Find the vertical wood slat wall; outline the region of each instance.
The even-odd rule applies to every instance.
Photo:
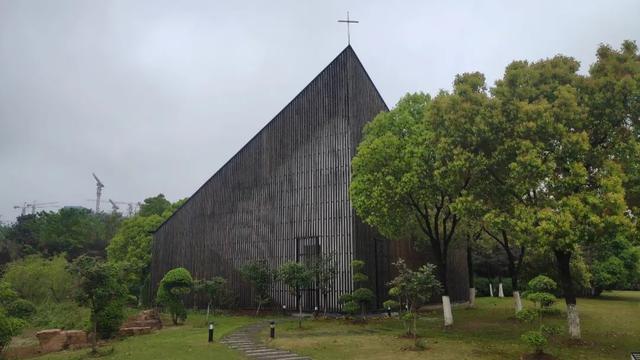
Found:
[[[335,255],[339,271],[329,298],[329,308],[334,310],[339,308],[338,297],[352,289],[351,260],[355,258],[365,260],[370,281],[380,303],[386,299],[386,283],[391,275],[389,263],[400,255],[389,251],[389,243],[357,218],[349,200],[348,190],[351,173],[351,162],[365,124],[387,108],[351,47],[347,47],[269,123],[217,172],[168,220],[154,233],[152,264],[152,286],[154,290],[165,272],[180,265],[191,271],[194,278],[201,279],[219,275],[227,278],[238,297],[240,306],[252,306],[251,290],[240,278],[239,267],[254,259],[265,259],[273,270],[286,261],[296,261],[298,239],[318,238],[321,252]],[[289,309],[295,307],[295,300],[282,283],[275,283],[272,296],[275,305],[286,304]],[[314,297],[303,297],[303,305],[307,310],[318,304]]]

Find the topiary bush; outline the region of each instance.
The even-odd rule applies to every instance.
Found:
[[[541,311],[549,308],[554,304],[557,299],[552,293],[558,287],[555,281],[548,277],[540,274],[528,282],[528,290],[524,294],[525,298],[533,302]]]
[[[191,292],[193,285],[193,279],[189,271],[184,268],[175,268],[166,273],[159,285],[157,295],[156,301],[170,312],[174,325],[178,325],[180,321],[185,322],[187,315],[183,300],[183,296]]]

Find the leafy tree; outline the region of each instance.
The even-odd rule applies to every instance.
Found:
[[[10,284],[22,298],[38,304],[51,301],[60,302],[71,298],[74,288],[75,280],[73,276],[67,269],[69,264],[65,258],[64,253],[47,259],[39,255],[31,255],[24,258],[8,264],[3,275],[2,280]]]
[[[324,316],[326,316],[328,307],[328,296],[333,287],[333,282],[337,274],[337,268],[334,256],[332,255],[328,255],[320,254],[315,260],[313,264],[312,263],[313,279],[315,280],[316,288],[320,293],[323,299],[323,308]]]
[[[194,292],[204,295],[207,299],[207,320],[208,322],[210,310],[211,310],[215,316],[215,309],[223,306],[228,302],[230,295],[230,290],[228,286],[227,281],[224,277],[216,276],[209,280],[199,280],[194,282]]]
[[[170,210],[172,204],[167,200],[163,194],[159,194],[159,195],[145,199],[141,205],[137,215],[144,217],[155,215],[162,216],[165,211]]]
[[[579,64],[572,58],[557,56],[553,58],[533,63],[515,62],[508,66],[503,79],[497,82],[493,92],[499,106],[500,133],[504,139],[493,155],[502,159],[501,172],[490,173],[496,182],[505,184],[518,203],[514,212],[517,219],[516,229],[521,233],[533,235],[524,239],[530,246],[548,249],[555,257],[567,308],[570,336],[580,338],[579,316],[576,305],[576,294],[571,273],[571,262],[584,246],[600,246],[615,236],[631,234],[632,222],[627,216],[623,182],[623,161],[613,145],[619,139],[616,134],[630,132],[626,128],[633,125],[628,116],[634,109],[628,108],[605,121],[595,109],[598,97],[588,97],[590,82],[577,74]]]
[[[13,239],[9,237],[11,231],[11,227],[4,225],[0,223],[0,267],[18,258],[20,254],[20,247],[17,242]]]
[[[349,294],[344,294],[340,297],[340,301],[343,305],[343,311],[349,314],[354,314],[360,309],[362,320],[366,320],[366,312],[367,306],[371,305],[375,300],[375,296],[372,290],[364,287],[368,280],[367,275],[363,273],[365,263],[362,260],[354,259],[351,264],[353,275],[353,280],[355,289]]]
[[[437,267],[439,279],[443,286],[443,308],[445,312],[445,325],[453,325],[453,320],[448,293],[447,267],[450,247],[456,237],[456,231],[467,213],[477,206],[474,196],[476,184],[487,178],[482,174],[486,160],[479,150],[483,146],[481,133],[488,130],[480,126],[490,114],[484,109],[489,100],[486,93],[484,75],[477,73],[456,76],[453,93],[440,92],[433,100],[425,94],[406,95],[390,112],[381,114],[365,127],[363,138],[353,162],[353,176],[350,192],[354,207],[363,220],[391,239],[407,238],[408,232],[415,233],[420,247],[430,246]]]
[[[290,261],[282,264],[277,272],[277,279],[283,282],[289,288],[289,292],[296,298],[296,302],[299,312],[299,317],[298,319],[299,327],[302,327],[302,304],[301,300],[302,290],[311,286],[313,282],[313,270],[300,263]]]
[[[39,214],[37,227],[38,249],[43,253],[52,255],[56,254],[65,253],[72,259],[91,250],[100,251],[100,243],[103,250],[106,243],[106,228],[104,223],[100,217],[94,215],[90,210],[83,208],[63,208],[56,212],[43,212]]]
[[[100,332],[104,336],[111,336],[114,326],[112,320],[119,322],[115,328],[119,327],[120,323],[124,320],[123,307],[126,290],[119,280],[115,269],[109,264],[97,258],[84,255],[75,259],[72,264],[71,271],[78,277],[78,290],[76,296],[76,301],[81,305],[91,308],[92,338],[92,353],[97,353],[97,337]],[[106,325],[102,320],[108,319]]]
[[[107,251],[109,262],[126,270],[125,275],[126,284],[131,294],[138,297],[143,290],[142,287],[144,280],[150,272],[151,260],[151,253],[152,233],[164,220],[161,216],[153,214],[147,217],[136,215],[125,219],[108,246]]]
[[[257,304],[256,315],[258,315],[262,305],[267,304],[270,300],[270,293],[273,281],[274,275],[272,271],[265,260],[254,260],[240,267],[240,272],[243,279],[251,284],[254,294],[254,299]]]
[[[184,295],[186,295],[190,293],[193,287],[193,280],[191,274],[187,269],[181,267],[170,270],[166,273],[160,283],[158,289],[156,301],[161,305],[166,307],[170,312],[174,325],[178,325],[179,321],[186,321],[187,315],[183,300]]]
[[[162,194],[156,197],[145,199],[140,211],[135,215],[124,220],[107,247],[108,261],[122,269],[126,275],[125,280],[130,293],[136,297],[140,303],[143,298],[142,294],[148,293],[145,285],[150,274],[152,233],[186,201],[186,198],[166,206],[167,201]]]
[[[403,319],[411,319],[413,323],[409,333],[415,338],[417,334],[417,320],[419,316],[418,311],[419,307],[429,301],[431,297],[438,294],[441,290],[441,285],[437,278],[435,265],[431,264],[423,265],[416,271],[409,269],[403,259],[399,259],[394,265],[396,267],[398,274],[389,284],[390,289],[389,294],[400,299],[407,307],[407,313],[403,315]]]

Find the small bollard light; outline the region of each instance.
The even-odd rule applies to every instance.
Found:
[[[314,318],[317,318],[318,316],[318,306],[315,306],[314,308],[314,312],[313,314]]]
[[[212,322],[210,322],[208,328],[208,342],[213,342],[213,340],[214,326]]]
[[[275,321],[271,321],[270,324],[270,337],[271,339],[275,338]]]
[[[283,304],[282,306],[283,314],[286,315],[286,304]]]
[[[387,316],[390,317],[392,316],[392,314],[390,306],[388,306],[387,309]]]

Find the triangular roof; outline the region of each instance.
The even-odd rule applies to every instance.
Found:
[[[389,110],[383,98],[373,83],[370,77],[352,47],[349,45],[344,49],[315,77],[270,121],[259,131],[223,165],[189,197],[187,201],[178,208],[173,214],[157,227],[154,233],[161,229],[167,223],[177,214],[210,183],[243,152],[243,150],[259,139],[268,127],[278,122],[285,111],[298,102],[303,95],[313,86],[317,83],[323,81],[329,72],[339,70],[343,70],[346,77],[345,85],[350,88],[350,82],[354,81],[353,77],[348,74],[349,64],[353,64],[357,66],[358,74],[364,74],[366,81],[375,92],[375,96],[379,99],[385,110]],[[348,101],[351,101],[350,95]]]

